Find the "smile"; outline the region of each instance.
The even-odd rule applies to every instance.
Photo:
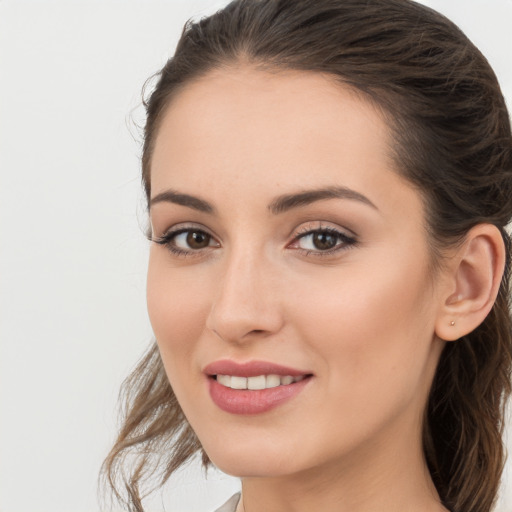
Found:
[[[273,388],[280,386],[286,386],[302,380],[307,377],[305,375],[297,376],[286,375],[282,376],[274,374],[248,377],[225,375],[220,374],[214,377],[222,386],[236,390],[261,390]]]
[[[231,360],[220,360],[206,366],[203,370],[207,378],[208,392],[213,403],[222,410],[231,414],[242,415],[251,415],[264,413],[279,406],[291,400],[302,392],[308,385],[314,377],[312,373],[298,369],[287,367],[270,362],[264,361],[236,362]]]

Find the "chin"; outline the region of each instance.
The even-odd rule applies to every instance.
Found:
[[[241,448],[240,446],[222,447],[216,447],[212,450],[206,450],[208,456],[214,465],[223,472],[229,475],[241,478],[248,477],[277,477],[293,473],[301,470],[297,465],[297,461],[292,457],[277,452],[275,448],[269,451],[262,449],[260,442],[258,446],[254,446]]]
[[[268,460],[259,460],[255,461],[239,460],[222,460],[217,463],[214,459],[212,461],[216,467],[224,473],[236,477],[241,478],[254,477],[252,478],[274,477],[278,477],[292,474],[296,472],[293,468],[287,467],[277,467]]]

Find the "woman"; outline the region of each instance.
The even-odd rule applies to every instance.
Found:
[[[242,495],[233,497],[221,511],[424,511],[489,512],[495,500],[504,459],[502,443],[503,408],[511,387],[512,329],[509,309],[510,239],[505,229],[512,216],[512,140],[508,114],[495,75],[482,55],[452,23],[431,10],[408,0],[236,0],[214,15],[186,26],[173,58],[168,61],[148,102],[142,163],[152,239],[148,278],[148,310],[157,341],[125,384],[125,418],[121,433],[103,468],[117,496],[132,510],[142,511],[141,486],[155,472],[163,481],[194,455],[242,479]]]

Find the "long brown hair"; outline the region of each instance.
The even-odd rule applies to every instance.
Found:
[[[394,154],[397,171],[418,188],[424,198],[434,261],[440,262],[442,248],[458,242],[478,223],[491,223],[500,229],[507,250],[507,262],[498,297],[491,312],[477,329],[456,342],[448,344],[441,357],[430,395],[423,426],[424,449],[431,474],[444,505],[454,512],[490,512],[495,500],[504,462],[503,434],[505,402],[511,391],[512,329],[510,302],[511,241],[505,229],[512,216],[512,139],[508,113],[496,78],[486,59],[454,24],[436,12],[409,0],[235,0],[212,16],[186,24],[175,53],[158,75],[158,83],[145,103],[147,114],[142,161],[143,182],[148,199],[151,191],[151,157],[158,127],[166,108],[179,89],[222,66],[235,67],[241,62],[268,69],[290,69],[327,73],[360,92],[384,111],[394,138]],[[118,439],[104,463],[103,475],[117,497],[130,511],[143,511],[142,499],[151,477],[158,477],[156,485],[162,485],[176,469],[198,453],[207,466],[209,460],[182,413],[165,374],[155,343],[123,385],[123,422]]]

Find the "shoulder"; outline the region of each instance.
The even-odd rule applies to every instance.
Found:
[[[223,505],[219,508],[214,511],[215,512],[235,512],[237,506],[240,499],[240,493],[236,493]]]

